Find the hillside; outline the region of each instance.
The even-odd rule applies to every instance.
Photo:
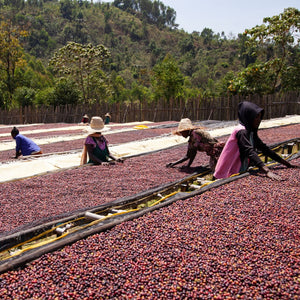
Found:
[[[207,29],[200,33],[189,34],[181,30],[173,29],[166,26],[159,27],[155,24],[146,23],[136,16],[120,9],[111,4],[91,3],[87,1],[50,1],[27,1],[23,6],[11,8],[17,22],[25,27],[29,32],[29,36],[24,42],[24,47],[29,54],[41,59],[46,64],[55,51],[65,45],[69,41],[81,43],[103,44],[111,51],[111,68],[120,73],[128,84],[133,80],[137,68],[145,68],[149,70],[159,61],[163,59],[167,53],[171,53],[178,62],[183,74],[191,78],[194,85],[205,87],[210,77],[214,80],[218,79],[230,70],[238,71],[242,66],[242,62],[238,59],[239,49],[239,41],[229,40]]]
[[[20,105],[24,106],[32,104],[50,104],[57,105],[82,101],[97,101],[102,98],[112,101],[138,100],[145,99],[149,101],[163,96],[168,102],[172,97],[224,96],[233,93],[267,93],[285,84],[279,77],[274,80],[274,69],[264,66],[266,59],[278,59],[277,53],[283,53],[282,49],[276,50],[274,42],[260,48],[247,48],[246,43],[249,39],[245,34],[239,34],[237,38],[228,39],[225,35],[213,32],[210,28],[190,34],[177,28],[176,13],[172,8],[164,6],[163,2],[147,0],[116,0],[112,3],[106,3],[78,0],[16,0],[10,1],[0,0],[1,16],[1,31],[8,36],[14,35],[15,43],[19,57],[10,52],[15,69],[11,69],[10,64],[5,58],[5,50],[0,55],[4,67],[0,71],[0,79],[7,85],[0,87],[0,106],[7,108]],[[69,77],[62,82],[49,66],[49,62],[57,52],[71,42],[81,45],[104,45],[110,53],[109,59],[98,71],[93,73],[98,79],[90,90],[89,97],[83,97],[78,81],[74,83],[74,77]],[[173,83],[181,86],[173,95],[163,95],[165,87],[159,85],[160,78],[153,78],[154,73],[158,74],[163,68],[170,77],[167,67],[173,68],[176,79]],[[282,61],[288,62],[293,68],[280,69],[290,72],[285,80],[294,90],[299,88],[299,80],[293,75],[300,71],[299,56],[299,48],[292,49],[293,56],[288,60],[283,56]],[[263,49],[267,53],[251,55],[259,49]],[[243,70],[235,85],[230,83]],[[299,19],[299,11],[293,9],[292,13]],[[27,54],[22,58],[21,46]],[[252,63],[259,63],[248,69],[244,70]],[[247,74],[252,74],[249,81]]]

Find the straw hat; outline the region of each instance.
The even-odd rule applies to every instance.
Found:
[[[105,117],[107,117],[111,118],[111,116],[108,112],[107,114],[106,112]]]
[[[103,131],[109,130],[109,128],[105,127],[104,122],[102,118],[97,116],[93,116],[95,117],[92,117],[89,127],[90,128],[87,128],[88,133],[90,134],[98,132],[102,132]]]
[[[86,114],[82,117],[85,118],[89,119],[88,115]]]
[[[180,135],[181,133],[181,132],[189,130],[195,129],[195,126],[193,126],[191,120],[189,118],[186,118],[182,119],[179,123],[177,130],[172,133],[175,134]]]

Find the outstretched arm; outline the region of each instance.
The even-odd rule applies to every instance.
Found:
[[[123,162],[125,161],[121,158],[115,158],[112,154],[108,153],[110,154],[108,156],[113,160],[119,162]]]
[[[120,162],[124,163],[123,162],[125,161],[121,158],[118,158],[118,159],[111,154],[107,146],[108,155],[109,157],[110,158],[115,161]]]
[[[187,165],[187,167],[190,167],[194,160],[197,153],[197,150],[191,149],[193,150],[189,149],[188,150],[186,156],[181,159],[179,159],[179,160],[172,163],[169,163],[165,166],[168,167],[172,167],[189,159],[189,161]]]
[[[189,161],[187,165],[187,167],[190,167],[193,162],[195,158],[197,153],[197,149],[188,149],[187,156],[189,157]]]
[[[282,158],[282,157],[272,150],[264,143],[262,141],[258,136],[257,139],[257,145],[258,149],[260,149],[263,153],[264,154],[268,156],[272,159],[278,162],[279,163],[284,165],[289,168],[292,167],[296,167],[298,166],[294,166],[289,162]]]
[[[174,167],[174,166],[183,162],[189,159],[189,158],[190,157],[187,156],[183,157],[183,158],[171,163],[169,163],[165,166],[168,167]]]
[[[263,153],[279,163],[289,168],[299,168],[299,166],[291,164],[290,162],[284,159],[275,152],[269,148],[266,144],[263,143],[259,137],[258,138],[258,146],[262,151]],[[279,176],[274,173],[270,171],[268,167],[264,165],[265,166],[260,167],[260,170],[266,173],[267,177],[277,180],[281,180],[280,176]]]

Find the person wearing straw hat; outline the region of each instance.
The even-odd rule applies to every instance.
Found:
[[[89,123],[89,118],[87,114],[85,114],[82,118],[80,125],[81,124],[88,125]]]
[[[105,124],[109,124],[111,119],[111,115],[108,113],[105,114],[105,118],[104,122]]]
[[[176,165],[189,160],[189,161],[186,167],[190,167],[194,160],[198,151],[205,152],[210,158],[209,164],[212,171],[214,171],[217,161],[221,153],[225,143],[219,142],[201,127],[197,127],[193,126],[191,120],[187,118],[183,118],[180,122],[177,129],[173,134],[181,135],[185,138],[189,137],[188,144],[188,149],[186,155],[182,158],[177,161],[173,162],[167,164],[166,167],[173,167]]]
[[[108,148],[108,142],[101,132],[108,130],[105,126],[102,118],[97,116],[93,116],[91,120],[90,125],[87,131],[89,134],[85,141],[82,155],[81,160],[81,165],[86,164],[87,162],[87,154],[89,157],[88,163],[98,164],[113,164],[117,161],[122,162],[124,161],[121,159],[116,159],[110,152]]]

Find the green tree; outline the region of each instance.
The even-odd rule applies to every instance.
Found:
[[[264,71],[271,73],[273,77],[270,90],[273,92],[280,89],[282,83],[281,81],[284,70],[288,69],[289,65],[289,57],[292,55],[290,50],[300,43],[296,38],[296,32],[299,32],[300,28],[300,11],[295,8],[286,8],[284,12],[276,16],[264,18],[264,24],[245,31],[245,35],[249,35],[248,47],[255,47],[260,52],[264,52],[267,58],[267,62],[261,64],[260,69],[264,69]],[[274,50],[270,51],[272,47]],[[299,51],[299,45],[297,50]]]
[[[179,47],[181,51],[182,54],[185,54],[189,52],[193,55],[195,55],[195,49],[194,42],[192,36],[189,36],[179,41]]]
[[[174,58],[169,54],[167,54],[163,61],[154,66],[153,71],[152,84],[156,100],[157,98],[163,98],[171,108],[175,99],[182,95],[184,83],[184,77],[180,70],[178,65]],[[173,116],[169,116],[170,119]]]
[[[54,103],[54,94],[55,88],[53,87],[50,87],[37,91],[36,95],[35,93],[34,105],[39,106],[45,105],[46,106],[51,105],[49,104]]]
[[[244,34],[240,34],[238,35],[239,51],[239,58],[245,68],[248,67],[249,64],[254,63],[255,63],[257,56],[256,58],[256,53],[255,51],[257,47],[249,47],[249,45],[246,45],[246,41],[247,42],[249,38],[245,35]]]
[[[95,102],[102,100],[106,100],[110,98],[111,94],[111,87],[109,79],[103,70],[100,69],[94,72],[94,76],[92,76],[90,83],[90,93],[93,97],[87,100],[90,102],[92,101]]]
[[[0,78],[3,83],[2,88],[4,88],[2,95],[6,95],[3,100],[3,104],[5,108],[9,108],[11,104],[12,96],[17,85],[15,81],[15,73],[17,68],[26,65],[26,62],[24,58],[24,50],[20,43],[19,38],[27,36],[27,32],[22,30],[18,27],[14,26],[10,21],[6,22],[2,21],[0,24]]]
[[[131,97],[134,101],[137,100],[141,102],[142,103],[146,101],[149,101],[151,97],[149,89],[147,87],[140,85],[139,85],[135,82],[134,82],[131,87]]]
[[[62,78],[58,79],[54,88],[53,93],[50,98],[50,104],[55,106],[69,104],[76,104],[81,101],[80,100],[80,92],[77,88],[76,83],[70,78]]]
[[[172,99],[179,97],[181,95],[184,82],[184,77],[181,72],[177,63],[173,57],[169,54],[167,54],[163,61],[154,66],[153,70],[152,85],[155,92],[157,98],[164,98],[168,103]]]
[[[23,86],[16,88],[16,89],[14,93],[14,100],[17,101],[18,104],[20,108],[23,108],[27,106],[31,106],[33,103],[35,96],[36,92],[34,89]]]
[[[73,12],[75,8],[75,5],[73,1],[71,0],[61,0],[60,3],[60,11],[64,19],[65,18],[69,20],[72,20],[73,18]]]
[[[179,26],[175,22],[176,17],[176,13],[174,9],[170,7],[164,5],[161,1],[155,0],[154,1],[150,0],[115,0],[112,4],[122,10],[126,11],[132,14],[137,15],[142,19],[152,24],[156,24],[160,28],[166,26],[171,28]]]
[[[112,102],[119,102],[124,101],[127,99],[124,97],[125,91],[125,80],[114,71],[113,71],[110,78],[111,82],[112,91],[111,98]]]
[[[206,28],[205,27],[202,31],[200,36],[203,38],[203,41],[205,45],[210,45],[214,37],[214,31],[213,33],[212,29]]]
[[[33,29],[35,30],[31,30],[31,33],[28,39],[28,43],[31,49],[30,53],[35,56],[40,58],[44,56],[46,51],[46,53],[51,51],[49,50],[53,50],[53,46],[56,44],[50,39],[48,32],[44,29]]]
[[[91,44],[84,45],[73,42],[69,42],[68,44],[57,51],[49,62],[49,66],[53,68],[54,72],[63,77],[72,78],[76,83],[78,88],[81,90],[84,101],[93,98],[91,91],[93,88],[92,84],[103,82],[103,76],[99,77],[97,72],[102,69],[106,59],[110,58],[110,51],[102,45],[94,46]]]
[[[25,56],[25,57],[27,64],[21,68],[19,67],[16,69],[15,74],[15,80],[17,83],[17,87],[25,86],[28,88],[32,88],[36,90],[43,89],[46,87],[52,86],[53,85],[53,81],[52,76],[46,69],[40,60],[28,55]]]
[[[242,71],[237,74],[227,85],[229,93],[234,94],[240,94],[245,96],[251,94],[267,94],[272,93],[271,84],[274,79],[274,73],[271,72],[261,64],[252,64],[246,68]]]

